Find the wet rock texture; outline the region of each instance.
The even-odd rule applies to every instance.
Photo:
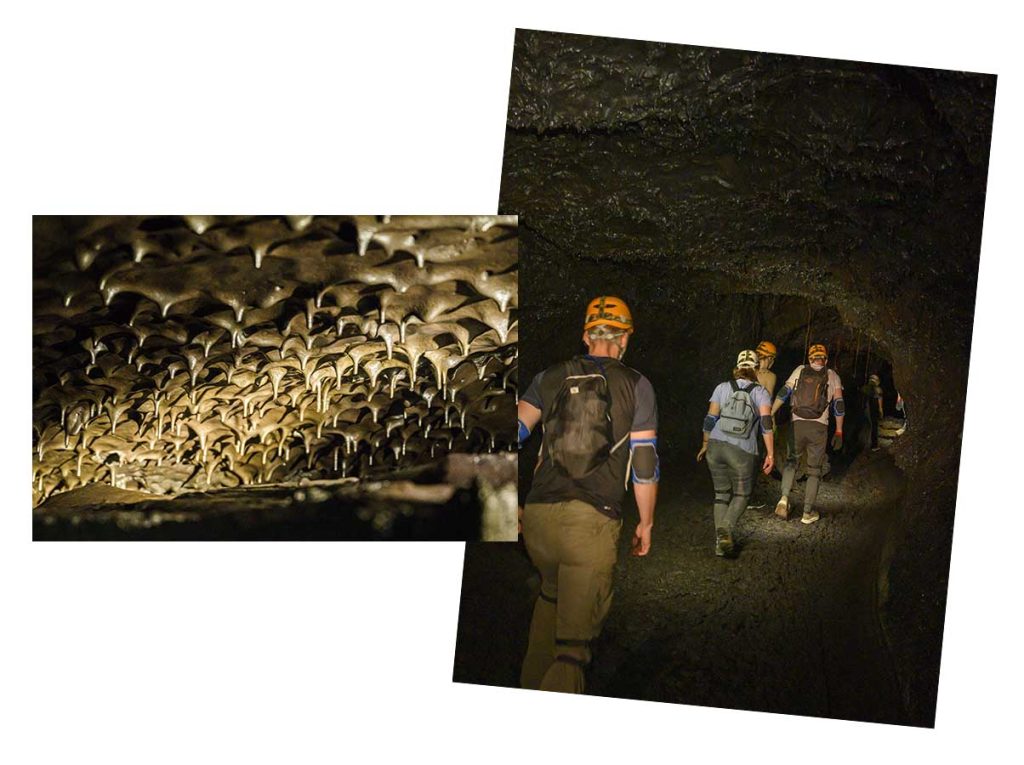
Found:
[[[583,305],[595,294],[617,293],[633,306],[637,328],[626,360],[649,375],[660,397],[663,475],[677,475],[711,497],[706,468],[693,463],[707,397],[728,372],[737,351],[767,336],[783,346],[775,370],[783,380],[800,358],[808,334],[829,345],[849,389],[862,383],[868,366],[883,368],[883,384],[897,384],[907,403],[911,425],[890,451],[909,486],[893,511],[862,516],[886,527],[876,555],[860,555],[876,569],[888,655],[894,656],[899,683],[899,721],[928,725],[934,718],[943,619],[995,87],[993,76],[547,33],[520,30],[516,37],[499,211],[520,213],[523,224],[523,308],[531,320],[521,328],[524,371],[530,376],[559,357],[577,351]],[[682,514],[711,512],[666,493],[654,545],[670,536]],[[813,607],[813,600],[781,601],[775,596],[761,607]],[[735,602],[740,594],[723,585],[708,603]],[[860,501],[857,487],[846,482],[845,502]],[[691,653],[709,668],[710,654],[691,644]],[[770,653],[777,648],[752,640],[744,645]],[[486,551],[474,551],[466,559],[477,564]],[[872,708],[854,716],[875,719]]]
[[[33,505],[62,492],[96,483],[159,495],[370,475],[437,461],[450,452],[502,452],[512,448],[516,382],[517,226],[514,216],[120,216],[80,218],[37,217],[34,222],[33,391]]]

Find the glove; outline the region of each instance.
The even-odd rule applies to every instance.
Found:
[[[832,447],[833,451],[841,451],[843,446],[843,436],[842,432],[837,431],[834,435],[832,441]]]

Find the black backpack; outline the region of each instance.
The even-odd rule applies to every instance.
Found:
[[[566,376],[544,421],[544,448],[556,470],[573,479],[583,478],[608,461],[609,457],[626,439],[614,444],[611,410],[612,404],[607,377],[600,362],[584,363],[580,359],[569,363]]]
[[[818,372],[806,364],[799,375],[791,401],[792,413],[802,418],[814,420],[819,418],[826,410],[829,404],[828,385],[828,371],[827,367]]]

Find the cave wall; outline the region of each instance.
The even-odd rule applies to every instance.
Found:
[[[681,366],[722,370],[741,335],[756,343],[756,330],[710,334],[699,307],[728,292],[798,297],[835,310],[839,320],[889,361],[908,407],[912,427],[892,451],[910,486],[888,565],[887,634],[901,670],[908,715],[926,725],[933,720],[962,430],[962,406],[966,388],[995,87],[995,76],[520,30],[515,44],[499,210],[521,214],[523,259],[522,364],[528,377],[561,354],[579,350],[579,313],[593,294],[619,294],[635,308],[638,329],[627,358],[650,376],[660,396],[662,422],[693,418],[711,390],[675,386]],[[702,343],[683,346],[673,341],[687,335],[667,325],[696,321]]]

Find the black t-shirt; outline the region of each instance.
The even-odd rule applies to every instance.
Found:
[[[629,455],[628,440],[625,444],[613,452],[608,461],[584,478],[575,480],[564,475],[553,467],[541,448],[540,464],[535,473],[527,503],[549,503],[577,499],[589,503],[601,512],[614,518],[621,517],[621,505],[625,492]],[[654,391],[649,380],[637,371],[612,358],[583,356],[573,360],[603,373],[608,381],[611,400],[612,431],[616,443],[633,431],[657,430],[657,407]],[[569,363],[563,362],[549,368],[535,377],[521,399],[542,411],[542,424],[566,377]]]

